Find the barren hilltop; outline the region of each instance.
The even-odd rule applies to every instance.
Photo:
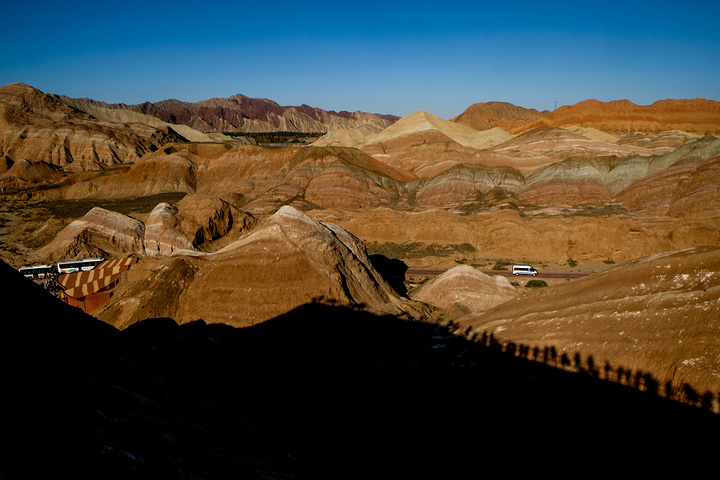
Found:
[[[404,117],[289,107],[240,95],[194,103],[171,100],[128,107],[47,94],[23,83],[0,88],[0,273],[29,311],[10,301],[13,323],[3,322],[9,336],[28,339],[30,330],[42,332],[33,354],[44,362],[62,356],[50,338],[62,339],[95,363],[63,359],[78,397],[62,405],[86,420],[53,421],[58,428],[68,428],[91,465],[109,459],[123,471],[174,471],[173,460],[184,457],[192,468],[214,478],[210,456],[229,469],[247,465],[270,476],[363,476],[382,464],[444,467],[427,442],[458,436],[464,425],[482,428],[473,418],[502,416],[515,431],[588,426],[572,442],[602,449],[593,432],[611,428],[629,448],[648,441],[660,452],[659,435],[703,435],[714,432],[720,409],[720,103],[706,100],[661,100],[649,106],[590,100],[545,113],[500,102],[477,103],[448,122],[422,110]],[[328,132],[310,144],[272,146],[226,136],[218,132],[274,132]],[[363,471],[348,472],[364,447],[352,432],[359,432],[389,448],[401,441],[401,457],[372,455]],[[58,272],[58,262],[100,258],[88,272]],[[288,411],[278,398],[296,398],[304,377],[312,380],[312,393]],[[223,441],[197,432],[217,429],[221,418],[232,418]],[[226,385],[238,376],[237,369],[262,395]],[[512,276],[512,264],[532,264],[538,277]],[[320,428],[303,446],[303,433],[309,411]],[[54,269],[27,279],[14,270],[31,265]],[[443,405],[434,429],[423,430],[427,410]],[[178,422],[165,415],[150,423],[172,397]],[[64,385],[48,380],[53,396],[38,390],[38,398],[55,398]],[[468,453],[490,448],[482,439],[468,441]],[[412,409],[389,408],[386,393]],[[192,385],[183,387],[178,369],[191,373]],[[369,413],[356,422],[344,407]],[[453,460],[459,469],[472,468],[468,457]],[[326,388],[343,378],[343,395]],[[201,446],[172,443],[187,436]],[[322,462],[324,450],[335,454],[332,464]],[[289,453],[280,454],[272,439],[280,440]],[[110,393],[117,390],[128,398],[116,402]],[[286,413],[273,421],[274,408]]]
[[[647,106],[639,106],[627,100],[621,100],[610,102],[602,102],[595,100],[589,100],[573,105],[563,106],[544,116],[513,129],[514,134],[541,126],[562,126],[575,125],[594,128],[613,134],[622,135],[634,132],[652,133],[670,130],[677,130],[700,134],[712,133],[716,134],[720,133],[719,121],[720,117],[720,102],[702,99],[686,99],[680,100],[668,99],[659,101]]]
[[[347,128],[363,125],[369,125],[384,128],[396,121],[399,117],[385,114],[375,114],[363,112],[327,111],[306,105],[296,106],[281,106],[272,100],[253,98],[238,94],[227,98],[215,98],[193,103],[172,99],[155,102],[146,102],[138,105],[110,104],[89,99],[73,99],[62,96],[61,100],[83,111],[101,108],[118,112],[134,112],[150,116],[173,125],[183,125],[204,133],[223,132],[271,132],[275,131],[296,132],[325,132],[341,128]]]

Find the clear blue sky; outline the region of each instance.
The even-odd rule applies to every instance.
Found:
[[[664,98],[706,98],[720,101],[720,1],[539,1],[401,2],[366,0],[359,2],[293,1],[127,1],[123,2],[72,1],[6,2],[2,9],[5,20],[0,30],[0,85],[21,81],[49,93],[131,104],[174,98],[191,102],[236,94],[272,99],[282,105],[309,105],[330,110],[358,110],[404,116],[421,109],[447,119],[459,114],[473,103],[496,100],[541,110],[593,98],[603,101],[628,99],[642,106]]]

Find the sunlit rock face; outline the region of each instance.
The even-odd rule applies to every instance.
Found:
[[[720,140],[711,134],[681,147],[668,154],[655,157],[646,161],[636,160],[619,165],[617,174],[613,170],[608,176],[609,184],[619,190],[614,199],[632,211],[652,215],[664,215],[669,214],[676,217],[712,214],[717,213],[719,181],[716,174],[720,157]],[[629,183],[623,177],[635,179]],[[628,185],[624,188],[620,189],[624,184]]]
[[[141,123],[123,124],[99,121],[93,117],[63,103],[56,98],[24,84],[12,84],[0,88],[0,157],[7,157],[14,161],[26,159],[32,162],[44,162],[62,167],[67,171],[96,170],[117,164],[135,161],[143,155],[163,145],[185,139],[171,131],[164,130]]]
[[[59,233],[50,243],[38,250],[37,256],[48,261],[66,260],[96,256],[121,257],[133,254],[144,255],[144,241],[145,225],[141,222],[125,215],[98,207],[95,207],[82,217],[72,222]]]
[[[720,133],[720,102],[701,99],[673,100],[674,99],[656,101],[653,105],[639,106],[627,100],[604,102],[593,100],[587,100],[573,105],[563,106],[541,118],[516,128],[512,133],[518,133],[542,126],[552,126],[559,127],[572,125],[595,128],[602,131],[618,135],[623,135],[633,132],[657,132],[671,130],[678,130],[703,135],[707,133]]]
[[[110,104],[99,102],[92,102],[91,107],[115,110],[126,110],[151,116],[168,123],[186,126],[200,132],[271,132],[275,131],[296,132],[324,132],[364,125],[386,128],[397,120],[397,116],[359,112],[343,112],[328,111],[304,105],[298,107],[281,106],[272,100],[252,98],[239,94],[226,98],[214,98],[193,103],[173,99],[156,102],[147,102],[138,105]],[[86,109],[89,102],[77,99],[66,99],[66,101]]]
[[[564,205],[584,205],[589,204],[602,205],[612,198],[605,182],[605,175],[608,170],[607,166],[588,161],[575,161],[570,160],[552,165],[529,177],[523,186],[520,195],[520,199],[528,203],[539,206]]]
[[[418,188],[413,191],[415,205],[424,208],[454,208],[459,209],[479,207],[488,208],[505,205],[512,205],[516,203],[516,197],[524,184],[525,179],[517,170],[507,167],[487,167],[480,165],[457,165],[434,177],[418,183]]]
[[[151,153],[145,156],[131,165],[120,170],[114,170],[87,180],[81,180],[62,188],[64,197],[69,199],[78,198],[93,198],[116,199],[133,198],[153,195],[161,193],[177,192],[194,193],[196,188],[197,165],[185,156],[178,154]]]
[[[498,127],[508,132],[525,124],[536,120],[548,114],[548,111],[541,112],[534,109],[528,109],[510,104],[505,102],[482,102],[474,104],[469,107],[461,114],[453,118],[451,121],[467,125],[478,130],[487,130]]]
[[[560,354],[565,353],[571,358],[577,352],[583,352],[583,358],[592,357],[598,370],[602,370],[608,361],[611,367],[650,373],[662,385],[669,381],[678,389],[686,381],[700,391],[717,391],[720,386],[717,373],[717,357],[720,346],[720,247],[699,247],[680,251],[656,254],[621,265],[609,270],[506,302],[500,308],[466,319],[460,324],[463,329],[469,328],[471,332],[486,332],[504,340],[511,340],[517,344],[541,348],[552,347]]]
[[[116,325],[126,325],[131,317],[137,319],[138,299],[153,298],[152,289],[167,292],[167,278],[175,278],[174,269],[192,270],[192,277],[183,289],[172,294],[176,308],[166,314],[182,323],[202,319],[207,322],[243,326],[259,323],[313,301],[360,308],[373,312],[420,318],[429,307],[399,296],[373,268],[362,244],[351,234],[338,226],[314,222],[304,214],[290,207],[283,207],[239,240],[212,254],[192,255],[186,252],[166,260],[150,277],[144,288],[147,293],[129,291],[124,295],[118,295],[106,308],[109,313],[99,316]]]
[[[4,160],[0,165],[0,188],[21,190],[27,187],[39,184],[47,183],[59,180],[64,177],[64,173],[61,167],[42,161],[32,162],[26,159],[21,159],[14,162],[5,156]]]
[[[177,250],[188,250],[193,249],[193,243],[183,231],[181,224],[181,220],[176,207],[167,203],[159,203],[150,214],[146,222],[144,241],[146,254],[150,256],[169,256]]]
[[[304,210],[312,208],[369,208],[396,203],[404,191],[404,183],[415,178],[410,172],[391,167],[356,149],[341,147],[310,147],[269,150],[258,147],[245,147],[231,151],[199,170],[198,192],[222,197],[229,193],[244,199],[244,210],[260,213],[273,213],[285,204]]]
[[[440,307],[446,320],[454,320],[489,310],[519,295],[518,291],[505,277],[487,275],[470,266],[457,266],[439,276],[432,279],[422,286],[412,295],[414,299]]]

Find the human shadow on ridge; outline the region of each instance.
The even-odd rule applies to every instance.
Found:
[[[499,351],[504,351],[507,355],[541,363],[545,365],[630,387],[645,392],[649,395],[660,395],[672,400],[699,408],[709,413],[717,413],[716,398],[720,399],[720,394],[716,395],[710,391],[700,394],[689,384],[684,382],[678,385],[669,380],[662,384],[650,373],[626,368],[620,365],[614,365],[607,361],[599,366],[592,355],[583,356],[579,351],[571,355],[566,352],[559,353],[557,349],[553,346],[540,347],[521,344],[511,341],[501,343],[495,339],[493,333],[484,332],[471,334],[469,327],[464,334],[469,340]],[[458,334],[458,327],[451,322],[448,326],[451,332]]]

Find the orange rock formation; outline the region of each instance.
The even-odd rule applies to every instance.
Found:
[[[552,126],[559,127],[573,125],[585,127],[592,127],[605,132],[621,135],[636,131],[645,132],[657,132],[669,130],[679,130],[703,135],[707,133],[720,134],[720,102],[702,99],[673,100],[673,99],[658,101],[648,106],[639,106],[627,100],[604,102],[588,100],[573,105],[563,106],[543,117],[513,129],[512,133],[519,133],[543,126]]]

